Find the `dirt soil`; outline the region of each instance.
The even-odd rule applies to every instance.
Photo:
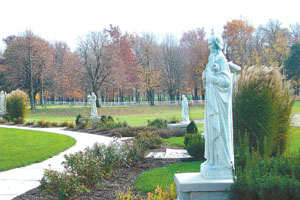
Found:
[[[144,160],[137,163],[138,164],[129,168],[126,167],[120,168],[115,171],[113,176],[104,181],[91,191],[91,193],[74,199],[79,200],[112,200],[116,199],[116,195],[120,192],[127,191],[130,186],[132,190],[134,181],[138,178],[140,174],[144,172],[154,168],[166,166],[178,162],[187,161],[190,159],[156,159],[148,158]],[[44,193],[38,188],[35,188],[13,199],[16,200],[51,200],[56,199],[55,196]],[[134,194],[138,194],[138,192],[133,189]],[[147,196],[139,194],[140,196],[145,198]]]

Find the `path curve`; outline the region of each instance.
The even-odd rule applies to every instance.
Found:
[[[0,127],[7,128],[13,128],[29,130],[49,132],[61,134],[66,135],[73,137],[76,141],[75,145],[53,157],[46,160],[38,163],[32,164],[28,166],[17,168],[2,172],[0,172],[0,200],[9,200],[39,186],[42,177],[45,169],[49,169],[49,164],[51,165],[51,169],[62,171],[63,169],[61,164],[64,159],[64,155],[84,150],[87,147],[92,147],[96,142],[104,144],[109,144],[112,140],[112,138],[98,135],[62,130],[65,128],[34,128],[14,126],[0,125]]]

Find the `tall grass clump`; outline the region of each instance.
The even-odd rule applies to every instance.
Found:
[[[285,76],[280,73],[280,69],[275,67],[264,67],[251,66],[243,69],[238,79],[238,83],[234,95],[233,113],[234,119],[234,129],[235,145],[241,146],[241,139],[247,138],[250,147],[258,151],[263,155],[272,156],[278,153],[283,153],[286,149],[288,137],[290,132],[290,120],[291,110],[294,103],[294,99],[292,91],[290,89],[291,87],[290,82],[285,80]]]
[[[21,90],[18,89],[11,92],[11,93],[7,95],[6,108],[6,110],[11,120],[13,120],[15,122],[23,122],[26,114],[26,102],[28,101],[28,97],[26,93]]]

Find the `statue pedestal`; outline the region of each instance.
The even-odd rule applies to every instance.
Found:
[[[175,174],[174,179],[176,185],[177,191],[177,196],[178,194],[177,200],[227,200],[228,198],[228,194],[227,194],[230,189],[231,185],[234,183],[233,179],[207,179],[202,177],[201,173],[181,173],[179,174]]]
[[[172,130],[180,130],[185,132],[187,127],[189,124],[190,123],[180,123],[178,124],[168,124],[168,128]]]

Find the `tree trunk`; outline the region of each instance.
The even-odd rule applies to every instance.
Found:
[[[148,101],[149,101],[151,106],[154,106],[154,91],[152,90],[147,90],[147,95]]]
[[[193,100],[198,100],[199,99],[198,96],[198,88],[195,87],[194,90],[194,97],[195,99]]]
[[[135,90],[136,102],[140,102],[140,94],[137,88]]]

